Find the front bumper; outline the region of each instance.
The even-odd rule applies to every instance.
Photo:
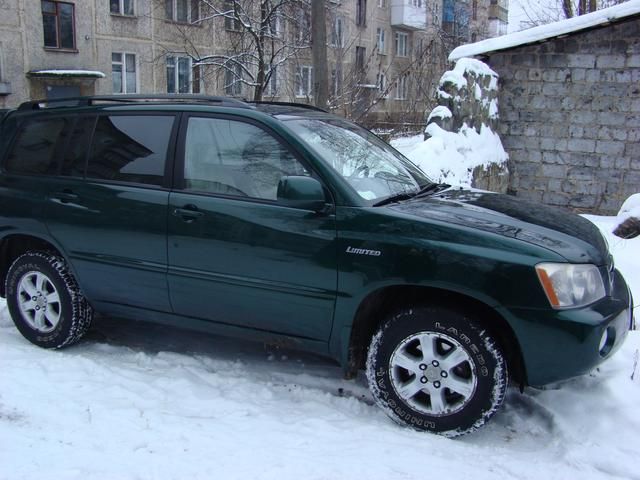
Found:
[[[583,308],[563,310],[512,308],[508,313],[522,352],[527,384],[534,386],[541,386],[587,373],[610,356],[621,346],[629,331],[634,325],[632,297],[627,285],[621,274],[616,270],[613,274],[612,288],[609,296],[592,305]]]

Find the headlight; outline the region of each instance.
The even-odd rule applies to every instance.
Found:
[[[542,263],[535,267],[540,281],[550,303],[555,308],[569,308],[587,305],[603,298],[606,294],[602,277],[597,267],[591,264]]]

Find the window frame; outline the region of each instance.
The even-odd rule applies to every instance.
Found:
[[[200,21],[201,17],[201,10],[199,1],[196,3],[197,7],[196,18],[194,18],[193,13],[193,8],[194,2],[191,0],[165,0],[165,20],[167,21],[184,25],[193,25]],[[178,7],[177,9],[178,2],[182,1],[186,2],[187,14],[187,21],[177,19],[177,15]],[[171,2],[171,16],[169,16],[169,12],[167,8],[167,2]]]
[[[230,114],[214,113],[188,112],[181,115],[179,132],[176,141],[174,168],[172,177],[171,190],[191,195],[218,198],[244,202],[270,205],[282,208],[297,208],[283,205],[276,200],[211,192],[186,189],[184,176],[186,155],[186,142],[189,118],[206,118],[240,122],[252,125],[264,131],[272,137],[304,167],[310,172],[310,176],[321,183],[325,192],[327,202],[334,206],[336,196],[328,183],[305,157],[305,154],[291,145],[276,131],[269,126],[255,119]]]
[[[400,101],[406,101],[407,99],[408,88],[407,84],[408,74],[403,74],[405,75],[400,75],[396,81],[396,89],[395,87],[396,93],[394,99]]]
[[[355,24],[359,27],[366,28],[367,24],[367,5],[366,0],[356,0],[355,12],[356,14]]]
[[[386,32],[384,28],[382,27],[378,27],[376,31],[376,41],[377,53],[381,55],[386,55]]]
[[[296,73],[295,71],[296,78],[294,79],[295,97],[298,98],[313,98],[313,66],[307,65],[300,65],[296,67]],[[303,72],[306,68],[309,72],[308,79],[308,86],[307,84],[308,91],[306,94],[302,93],[298,90],[297,86],[298,77],[300,80],[300,86],[303,86],[303,81],[304,77]]]
[[[331,30],[330,35],[330,46],[336,48],[344,48],[344,26],[345,24],[343,16],[337,15],[334,19]]]
[[[43,1],[41,0],[41,9],[43,32],[43,48],[49,50],[73,52],[77,52],[76,13],[75,4],[70,2],[66,2],[55,0],[43,0],[56,5],[56,14],[43,11],[42,7]],[[61,31],[59,17],[60,19],[60,14],[59,7],[61,4],[70,5],[72,9],[72,32],[73,46],[70,48],[61,46]],[[56,43],[57,46],[46,45],[44,35],[44,19],[45,15],[55,17]]]
[[[122,94],[126,95],[139,93],[139,71],[138,66],[137,57],[136,53],[128,52],[120,52],[112,51],[112,55],[115,54],[119,54],[123,56],[121,62],[114,62],[112,57],[112,90],[113,94]],[[126,84],[126,56],[134,56],[135,76],[135,91],[131,92],[127,91]],[[114,63],[122,65],[121,78],[122,92],[117,92],[113,91],[113,67]]]
[[[118,11],[114,12],[111,8],[111,0],[110,3],[110,14],[112,15],[121,16],[132,17],[136,16],[136,9],[135,0],[129,0],[131,5],[132,13],[125,13],[125,9],[124,5],[126,0],[118,0]]]
[[[405,58],[409,57],[409,50],[408,46],[409,40],[409,34],[405,32],[397,31],[395,33],[395,57]],[[404,39],[401,43],[400,39]]]
[[[193,68],[193,60],[191,57],[182,55],[166,55],[165,65],[166,85],[166,89],[168,94],[180,94],[193,93],[193,85],[194,81]],[[184,92],[180,92],[179,77],[179,59],[188,59],[189,63],[189,67],[188,70],[189,74],[188,79],[188,91]],[[169,87],[168,62],[171,57],[175,62],[173,66],[174,70],[174,77],[175,87],[176,87],[174,92],[169,92]]]

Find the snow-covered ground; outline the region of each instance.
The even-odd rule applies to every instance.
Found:
[[[342,381],[340,369],[326,360],[294,352],[266,349],[261,346],[146,324],[105,319],[97,322],[83,343],[61,351],[45,351],[26,342],[14,328],[3,300],[0,304],[0,479],[110,480],[129,479],[330,479],[521,479],[544,480],[640,479],[640,366],[636,366],[640,344],[640,331],[631,332],[621,350],[594,373],[545,390],[527,389],[524,395],[511,387],[504,407],[485,428],[455,441],[398,427],[372,404],[362,375],[355,382]],[[607,234],[616,262],[631,283],[636,299],[640,298],[640,257],[640,238],[625,241]],[[608,233],[618,222],[612,217],[587,217]]]

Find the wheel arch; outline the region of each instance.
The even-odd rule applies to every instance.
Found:
[[[435,304],[466,312],[478,318],[498,342],[505,355],[511,378],[520,385],[521,390],[527,383],[526,372],[520,344],[511,325],[495,308],[478,299],[465,294],[441,288],[425,286],[386,286],[378,289],[370,293],[360,302],[352,323],[348,347],[346,373],[347,377],[352,377],[364,366],[370,341],[385,318],[395,309],[403,305],[416,305]]]
[[[29,251],[34,251],[51,252],[64,257],[62,250],[49,240],[32,234],[12,233],[0,239],[0,297],[6,297],[6,287],[5,282],[8,271],[13,262],[21,255]]]

